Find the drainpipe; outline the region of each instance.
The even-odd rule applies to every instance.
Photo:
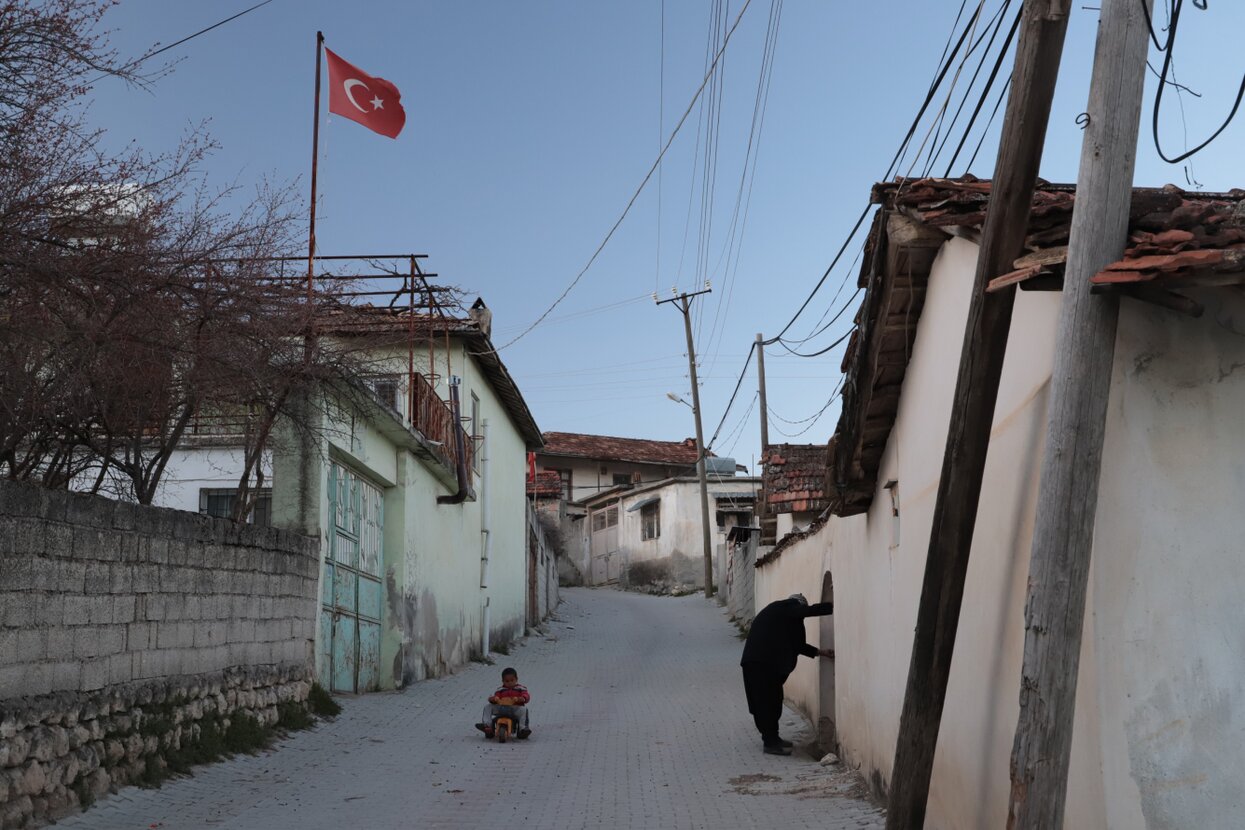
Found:
[[[480,586],[483,592],[488,590],[489,582],[491,553],[490,502],[490,452],[488,438],[489,427],[488,419],[482,419],[481,426],[482,439],[481,444],[481,466],[482,470],[481,493],[481,529],[483,546],[481,560],[481,573]],[[486,593],[484,598],[482,643],[483,655],[488,656],[490,648],[490,598]]]
[[[457,476],[459,489],[454,495],[437,497],[437,504],[460,504],[467,498],[470,489],[461,421],[461,408],[459,394],[460,377],[452,376],[450,380],[451,411],[454,430],[454,442],[457,452]]]

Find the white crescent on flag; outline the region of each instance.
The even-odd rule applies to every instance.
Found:
[[[369,112],[357,103],[353,96],[353,87],[358,85],[371,92],[365,83],[357,79],[350,78],[346,80],[343,85],[347,97],[351,104],[361,112]]]

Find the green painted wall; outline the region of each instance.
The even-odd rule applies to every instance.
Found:
[[[367,416],[338,402],[318,407],[324,428],[316,436],[299,439],[286,429],[273,453],[274,523],[327,539],[327,474],[329,458],[355,470],[385,490],[384,566],[386,599],[381,650],[382,687],[391,688],[451,670],[481,653],[486,600],[489,606],[491,643],[506,642],[523,633],[525,622],[526,569],[526,450],[523,438],[474,360],[468,357],[460,344],[448,350],[453,372],[462,378],[463,416],[470,416],[472,395],[478,396],[481,427],[487,422],[488,446],[479,448],[480,461],[471,475],[475,498],[456,505],[437,504],[437,497],[454,493],[445,474],[392,438],[392,416],[380,412]],[[378,369],[405,375],[408,357],[405,351],[376,356]],[[490,528],[492,539],[488,587],[481,588],[484,527]],[[438,394],[449,400],[444,347],[436,351]],[[416,371],[427,372],[427,352],[416,359]]]

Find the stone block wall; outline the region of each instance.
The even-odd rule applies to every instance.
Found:
[[[123,785],[150,783],[229,750],[230,727],[249,718],[252,732],[278,725],[287,706],[304,707],[311,685],[311,668],[298,666],[258,666],[192,676],[122,684],[91,692],[64,692],[0,702],[0,828],[7,830],[38,826],[89,806],[95,798]]]
[[[176,510],[148,507],[79,494],[49,491],[23,484],[0,482],[0,825],[6,828],[56,811],[86,774],[95,776],[87,789],[133,777],[126,769],[178,742],[176,729],[142,737],[142,750],[137,747],[144,707],[157,699],[174,719],[197,720],[172,711],[207,712],[222,718],[242,708],[269,720],[278,700],[304,701],[312,672],[319,562],[318,541],[285,531],[242,525]],[[125,764],[109,758],[116,751],[110,740],[126,746]],[[117,777],[94,775],[101,769],[118,770]]]

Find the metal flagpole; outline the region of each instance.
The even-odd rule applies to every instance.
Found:
[[[310,305],[313,298],[313,290],[317,188],[318,144],[320,117],[321,82],[321,66],[324,37],[321,31],[316,32],[316,59],[313,139],[313,154],[311,172],[311,189],[307,286],[307,298]]]

